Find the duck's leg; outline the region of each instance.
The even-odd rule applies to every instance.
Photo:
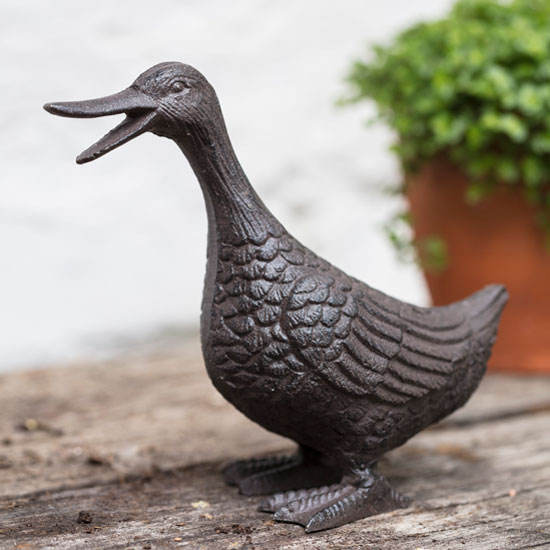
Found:
[[[401,495],[391,487],[385,477],[377,473],[374,466],[363,470],[355,470],[344,476],[340,483],[311,490],[293,491],[273,495],[260,504],[259,510],[274,513],[274,519],[285,522],[296,523],[304,526],[307,533],[337,527],[370,516],[406,507],[410,499]]]
[[[237,485],[241,493],[245,495],[256,495],[269,494],[296,489],[305,489],[315,487],[327,482],[332,483],[341,479],[342,471],[333,466],[318,452],[301,445],[295,454],[237,461],[230,464],[223,469],[224,480],[230,485]]]

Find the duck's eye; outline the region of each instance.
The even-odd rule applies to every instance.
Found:
[[[175,81],[171,86],[171,90],[174,92],[180,92],[186,87],[184,83],[181,81]]]

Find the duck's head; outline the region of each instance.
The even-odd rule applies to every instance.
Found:
[[[113,95],[91,100],[71,102],[49,103],[43,106],[47,112],[61,116],[84,118],[99,117],[124,113],[127,117],[120,124],[78,156],[76,162],[80,164],[94,160],[137,136],[149,131],[158,135],[174,139],[187,133],[191,127],[203,125],[212,117],[219,107],[214,90],[202,74],[191,66],[176,62],[157,64],[140,75],[130,87]]]

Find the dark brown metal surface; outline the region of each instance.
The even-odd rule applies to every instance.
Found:
[[[173,62],[160,64],[143,73],[127,90],[105,98],[88,101],[46,104],[45,110],[62,116],[87,117],[126,113],[126,120],[79,156],[76,162],[87,163],[146,131],[175,140],[188,159],[203,189],[209,221],[208,260],[201,319],[201,340],[206,367],[215,387],[238,409],[265,428],[294,440],[300,445],[295,456],[240,461],[225,468],[225,479],[247,495],[279,493],[262,502],[259,509],[274,513],[277,520],[303,524],[308,532],[326,529],[406,505],[407,499],[398,494],[375,468],[380,456],[466,403],[484,374],[508,292],[501,285],[490,285],[462,301],[440,308],[422,308],[398,301],[343,273],[295,240],[265,206],[251,186],[233,151],[214,89],[197,70],[187,65]]]

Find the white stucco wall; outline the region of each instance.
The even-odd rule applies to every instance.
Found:
[[[392,136],[382,127],[364,128],[368,108],[335,109],[334,102],[344,90],[342,80],[352,59],[360,55],[369,42],[386,40],[399,29],[419,19],[435,17],[447,10],[450,0],[338,0],[166,0],[146,1],[3,0],[0,6],[0,265],[0,370],[73,359],[110,350],[119,343],[184,331],[197,326],[205,258],[206,221],[200,190],[184,158],[172,144],[151,135],[143,136],[89,165],[75,166],[74,157],[113,126],[114,119],[72,120],[51,117],[40,108],[47,101],[81,99],[109,94],[129,85],[139,73],[158,61],[179,60],[201,69],[217,89],[235,149],[250,178],[264,200],[296,237],[350,273],[385,291],[415,303],[426,303],[426,292],[416,268],[398,264],[380,228],[390,212],[399,208],[398,200],[381,194],[379,187],[399,180],[397,165],[386,150]]]

